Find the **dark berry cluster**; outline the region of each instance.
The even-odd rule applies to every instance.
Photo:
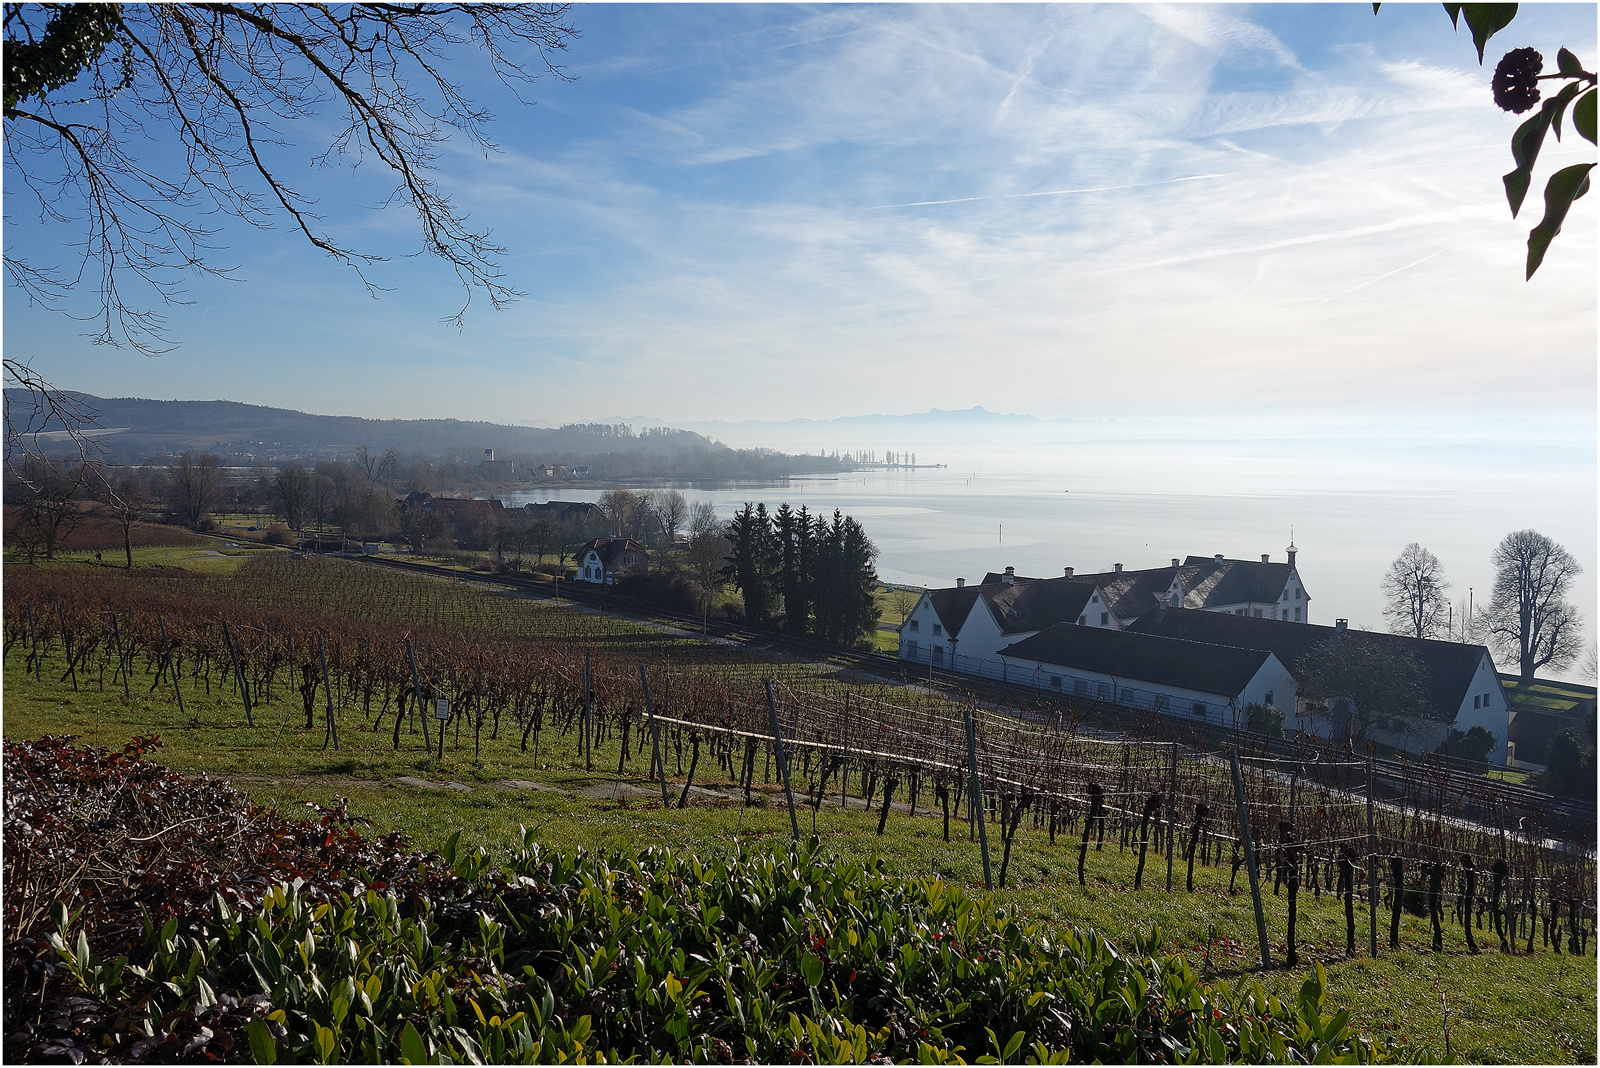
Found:
[[[1541,99],[1537,80],[1542,68],[1542,55],[1530,46],[1509,51],[1498,64],[1491,83],[1495,102],[1501,109],[1520,114],[1532,108]]]

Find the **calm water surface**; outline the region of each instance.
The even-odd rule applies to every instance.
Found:
[[[1587,570],[1573,596],[1590,624],[1595,618],[1595,484],[1593,463],[1556,462],[1538,470],[1498,469],[1403,459],[1281,458],[1206,452],[1123,454],[1091,451],[1056,466],[1038,455],[1012,456],[972,452],[947,468],[864,472],[832,479],[796,478],[785,484],[676,485],[689,499],[710,500],[724,518],[749,501],[791,505],[829,514],[836,508],[859,519],[879,549],[878,571],[885,581],[943,587],[1013,565],[1021,575],[1054,576],[1066,565],[1085,571],[1165,566],[1175,556],[1223,554],[1231,558],[1282,560],[1292,532],[1315,623],[1348,617],[1353,627],[1384,628],[1379,580],[1403,545],[1417,540],[1443,562],[1452,598],[1486,600],[1492,580],[1489,553],[1506,532],[1531,526],[1563,543]],[[508,504],[555,499],[593,501],[600,490],[502,494]]]

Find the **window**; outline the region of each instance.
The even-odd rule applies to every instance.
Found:
[[[1298,607],[1295,610],[1295,622],[1302,622],[1302,608]]]
[[[940,624],[936,623],[932,627],[932,633],[934,637],[940,637],[942,634],[942,628]]]
[[[918,656],[918,642],[912,641],[907,644],[907,656],[911,659],[916,659]]]
[[[1473,708],[1476,709],[1480,708],[1480,703],[1481,699],[1479,695],[1474,695],[1474,701]]]
[[[1195,701],[1192,706],[1192,711],[1194,715],[1204,717],[1207,712],[1207,707],[1205,703],[1200,701]]]
[[[1103,701],[1108,701],[1112,699],[1112,687],[1110,683],[1106,682],[1099,682],[1097,697]]]
[[[915,633],[919,631],[919,621],[915,619],[912,619],[909,624],[909,628],[912,633]]]
[[[1274,691],[1269,691],[1265,693],[1264,704],[1271,706],[1273,705],[1274,697]]]
[[[1090,684],[1088,680],[1082,679],[1075,679],[1073,687],[1074,694],[1078,696],[1087,697],[1090,695]]]
[[[1259,609],[1253,609],[1253,615],[1255,618],[1259,618],[1263,616],[1263,610]]]
[[[1078,621],[1078,625],[1087,625],[1087,615],[1081,615]]]
[[[1282,610],[1281,619],[1287,621],[1289,617],[1289,611],[1286,607]]]
[[[934,664],[942,666],[944,662],[944,656],[945,650],[943,646],[931,646]]]
[[[1109,612],[1101,612],[1101,625],[1104,626],[1109,624]]]
[[[1241,616],[1246,615],[1246,609],[1242,608],[1235,610],[1234,614],[1241,615]]]
[[[1050,678],[1050,683],[1051,687],[1058,690],[1061,689],[1062,681],[1061,676],[1052,675]]]

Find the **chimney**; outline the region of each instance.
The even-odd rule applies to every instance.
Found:
[[[1348,627],[1348,620],[1343,618],[1335,619],[1335,629],[1338,631],[1347,631]]]
[[[1002,583],[1009,585],[1013,584],[1015,579],[1015,570],[1013,566],[1007,566],[1002,577]]]
[[[958,577],[956,580],[956,589],[964,588],[966,579],[963,577]]]
[[[1064,569],[1064,578],[1071,580],[1074,576],[1074,566],[1066,566]]]
[[[1219,563],[1224,562],[1224,554],[1220,553],[1216,553],[1214,556],[1214,560]]]
[[[1180,567],[1180,558],[1171,558],[1171,566],[1175,569]]]
[[[1114,573],[1121,573],[1123,569],[1122,563],[1114,563]]]
[[[1261,556],[1261,562],[1265,564],[1270,562],[1270,554],[1264,553]]]
[[[1292,541],[1286,550],[1288,565],[1291,571],[1295,570],[1297,549]]]

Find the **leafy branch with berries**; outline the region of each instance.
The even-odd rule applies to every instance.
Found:
[[[1490,85],[1495,103],[1503,110],[1520,115],[1538,106],[1539,110],[1519,126],[1510,141],[1515,168],[1502,178],[1513,219],[1519,214],[1532,182],[1532,173],[1547,134],[1561,140],[1563,122],[1570,106],[1570,126],[1592,145],[1596,143],[1596,73],[1585,70],[1577,56],[1564,46],[1558,51],[1556,72],[1544,73],[1544,57],[1531,46],[1507,51],[1497,66]],[[1545,214],[1529,234],[1525,277],[1530,279],[1541,264],[1551,242],[1559,233],[1573,203],[1588,192],[1594,161],[1563,167],[1548,177],[1544,192]],[[1466,21],[1482,64],[1488,39],[1511,23],[1518,11],[1518,4],[1443,4],[1455,27]],[[1544,95],[1540,82],[1558,82],[1553,95]],[[1382,5],[1373,3],[1375,14]]]

